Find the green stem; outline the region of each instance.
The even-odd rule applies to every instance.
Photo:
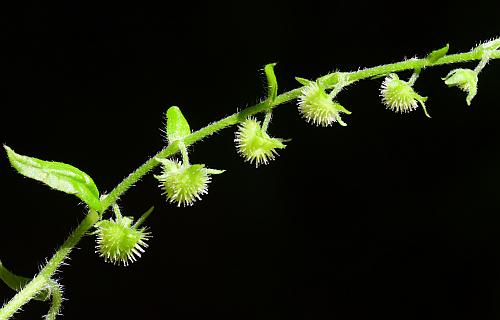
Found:
[[[482,57],[479,63],[474,70],[477,76],[478,75],[486,65],[490,59],[489,57],[490,53],[488,52],[482,56]]]
[[[91,210],[86,217],[36,277],[20,291],[7,303],[0,310],[0,320],[6,319],[12,315],[23,305],[31,299],[41,290],[47,286],[48,282],[55,271],[72,249],[86,232],[99,220],[99,214]],[[425,59],[411,59],[400,62],[383,65],[348,73],[347,81],[352,82],[400,71],[422,69],[428,67],[472,61],[481,59],[483,53],[479,50],[470,52],[448,55],[432,63]],[[249,116],[265,111],[295,99],[300,95],[303,87],[300,87],[278,95],[271,106],[264,101],[211,124],[192,133],[184,138],[184,144],[188,146],[225,128],[241,122]],[[102,213],[132,186],[145,175],[160,164],[155,158],[167,158],[180,150],[177,144],[173,144],[160,151],[128,176],[120,183],[105,197],[101,201]],[[324,76],[318,79],[326,89],[333,88],[338,81],[339,73],[335,72]],[[500,59],[500,51],[493,51],[489,57],[491,59]]]
[[[332,90],[328,95],[331,100],[332,100],[341,92],[344,87],[350,84],[349,80],[348,82],[349,77],[348,73],[342,73],[344,74],[338,73],[337,74],[337,81],[333,89]]]
[[[418,78],[421,70],[420,69],[416,69],[418,70],[415,70],[408,81],[408,84],[411,86],[413,86]]]
[[[116,220],[121,220],[122,217],[121,212],[119,206],[115,203],[112,205],[113,211],[115,215]]]
[[[179,141],[178,144],[182,157],[182,166],[185,167],[189,166],[189,157],[186,144],[182,141]]]
[[[49,286],[50,284],[51,296],[51,306],[49,310],[47,315],[45,316],[45,320],[55,320],[60,311],[61,306],[62,302],[62,289],[60,285],[56,282],[53,280],[51,280]]]
[[[91,209],[90,211],[80,224],[70,235],[60,248],[37,275],[21,290],[8,302],[0,310],[0,320],[4,320],[10,317],[26,303],[30,300],[41,290],[47,287],[51,280],[51,277],[67,256],[72,249],[89,229],[99,220],[99,214]]]
[[[263,132],[267,132],[268,127],[270,123],[272,116],[272,110],[268,110],[270,111],[266,111],[265,117],[261,129],[262,127]]]
[[[356,81],[381,75],[407,70],[422,69],[428,67],[449,64],[459,63],[477,60],[481,60],[483,55],[482,51],[473,51],[469,52],[444,56],[443,58],[439,59],[433,63],[430,63],[426,58],[420,59],[415,58],[396,63],[388,64],[365,69],[350,73],[349,81]],[[320,81],[327,87],[332,87],[337,81],[337,73],[331,73],[320,78]],[[500,51],[494,51],[489,58],[493,59],[500,59]],[[277,97],[277,103],[281,95]]]

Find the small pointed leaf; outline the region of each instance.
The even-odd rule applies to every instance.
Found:
[[[272,63],[265,65],[264,70],[264,71],[266,75],[268,88],[268,100],[271,104],[274,101],[277,95],[278,90],[278,86],[276,77],[274,71],[274,67],[277,63]]]
[[[371,80],[375,80],[380,78],[384,78],[388,76],[391,73],[385,73],[377,75],[376,75],[372,77],[368,78]]]
[[[137,220],[133,226],[134,228],[138,228],[149,216],[154,210],[154,206],[151,206],[146,212],[142,214],[140,218]]]
[[[166,123],[167,137],[169,144],[177,140],[182,140],[191,133],[190,127],[187,121],[183,115],[180,109],[176,106],[171,106],[167,111],[167,125]]]
[[[312,81],[309,80],[304,78],[299,77],[295,77],[296,81],[297,81],[301,84],[305,86],[309,85]]]
[[[227,170],[211,169],[207,168],[207,173],[214,175],[217,174],[221,174],[225,172]]]
[[[448,44],[444,47],[433,51],[425,58],[431,63],[433,63],[440,59],[446,55],[449,49],[449,44]]]
[[[99,191],[90,176],[76,168],[70,165],[64,163],[48,161],[21,155],[16,153],[10,148],[4,145],[6,151],[11,164],[20,174],[44,183],[52,188],[69,194],[73,194],[82,200],[93,210],[100,211]]]

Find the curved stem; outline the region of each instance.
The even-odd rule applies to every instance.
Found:
[[[51,280],[49,286],[50,284],[51,296],[51,306],[49,310],[47,315],[45,316],[45,320],[55,320],[60,311],[63,298],[62,297],[62,289],[60,285],[55,281]]]
[[[26,303],[30,300],[41,290],[45,288],[51,282],[51,277],[67,256],[72,249],[89,229],[99,220],[99,214],[93,210],[90,211],[80,224],[70,235],[60,248],[37,275],[21,290],[8,302],[0,310],[0,319],[3,320],[7,319],[11,316]]]
[[[46,287],[50,278],[72,249],[86,232],[99,220],[99,214],[92,209],[86,217],[49,261],[36,277],[0,309],[0,320],[8,319],[12,315],[23,305],[33,298],[39,291]],[[387,64],[344,74],[348,75],[347,81],[352,82],[381,75],[407,70],[423,69],[427,67],[458,63],[482,59],[482,52],[478,50],[445,56],[432,63],[425,59],[411,59],[396,63]],[[232,115],[210,124],[188,135],[184,140],[185,145],[188,146],[225,128],[236,124],[244,120],[249,116],[274,108],[279,105],[295,99],[300,95],[303,87],[300,87],[276,96],[271,106],[267,101],[256,104]],[[133,185],[150,171],[160,164],[155,158],[165,158],[179,151],[178,144],[173,144],[160,151],[128,176],[121,182],[105,197],[101,199],[102,213]],[[333,88],[338,81],[340,73],[336,72],[323,76],[318,79],[326,89]],[[500,51],[494,51],[489,55],[489,59],[500,59]]]

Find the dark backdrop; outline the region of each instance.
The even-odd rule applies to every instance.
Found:
[[[417,91],[429,98],[427,105],[433,118],[428,120],[420,109],[404,116],[386,110],[378,97],[381,80],[360,82],[339,95],[340,102],[354,114],[344,117],[348,127],[316,128],[302,121],[293,102],[277,108],[269,131],[276,136],[293,139],[275,162],[256,170],[237,155],[233,142],[234,128],[226,129],[191,148],[192,161],[228,171],[214,178],[208,195],[191,207],[181,209],[166,203],[152,175],[146,177],[119,201],[125,214],[137,216],[153,204],[157,208],[147,223],[154,236],[143,259],[127,268],[107,264],[94,253],[94,238],[85,237],[57,276],[65,286],[64,319],[359,319],[376,317],[406,319],[497,319],[500,315],[500,125],[499,62],[492,61],[480,76],[479,93],[469,108],[465,103],[465,95],[456,88],[448,89],[440,79],[451,69],[447,66],[425,70],[416,84]],[[171,104],[180,106],[194,130],[256,102],[266,94],[260,67],[274,61],[281,92],[297,87],[294,76],[314,78],[336,69],[348,71],[425,54],[449,42],[453,53],[468,50],[481,41],[500,35],[498,5],[460,6],[450,2],[388,4],[336,1],[327,5],[310,1],[296,4],[256,3],[214,4],[90,4],[81,0],[55,4],[39,1],[2,5],[1,18],[1,141],[20,153],[75,165],[92,176],[102,192],[110,191],[123,177],[164,146],[164,112]],[[6,266],[23,275],[32,275],[84,216],[85,208],[76,198],[56,192],[14,173],[3,154],[0,160],[0,184],[1,192],[0,257]],[[16,319],[38,319],[47,311],[47,304],[32,301]],[[0,284],[0,301],[6,301],[14,293]]]

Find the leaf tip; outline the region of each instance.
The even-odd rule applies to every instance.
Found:
[[[5,144],[3,144],[3,147],[7,153],[14,151],[13,150]]]

